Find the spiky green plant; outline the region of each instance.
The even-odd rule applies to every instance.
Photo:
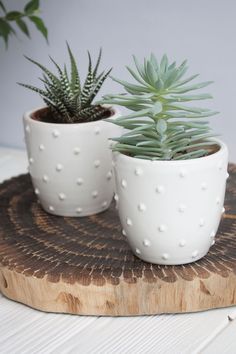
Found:
[[[68,44],[67,45],[70,61],[70,77],[65,65],[63,69],[50,57],[51,60],[57,69],[58,75],[54,74],[44,66],[29,57],[26,57],[29,61],[38,66],[43,72],[43,76],[40,80],[44,83],[44,89],[41,89],[34,86],[20,83],[18,84],[36,92],[42,96],[43,100],[50,109],[54,120],[60,123],[72,123],[93,121],[102,119],[107,112],[108,109],[92,103],[94,99],[111,70],[104,72],[98,74],[98,68],[101,60],[102,50],[100,49],[99,55],[95,66],[93,68],[91,57],[88,51],[88,55],[89,62],[88,67],[88,72],[83,86],[81,86],[80,78],[75,58]]]
[[[113,150],[139,158],[155,160],[176,160],[200,157],[208,154],[208,149],[209,145],[214,144],[212,132],[208,121],[203,118],[219,113],[205,108],[197,108],[187,104],[197,100],[203,100],[212,98],[212,95],[206,93],[189,95],[188,92],[194,91],[206,87],[211,83],[211,81],[188,85],[189,82],[195,79],[199,75],[195,75],[185,78],[183,77],[187,70],[187,61],[185,61],[178,67],[175,62],[169,64],[167,55],[163,55],[160,64],[152,53],[149,59],[144,59],[144,63],[141,65],[134,55],[135,70],[127,67],[128,71],[136,81],[135,84],[113,78],[114,80],[122,85],[127,92],[123,94],[108,95],[104,96],[103,103],[113,104],[123,106],[134,112],[132,113],[110,121],[129,130],[122,136],[114,139],[117,143],[113,145]]]

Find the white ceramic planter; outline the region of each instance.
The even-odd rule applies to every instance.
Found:
[[[189,263],[197,260],[203,257],[214,243],[221,216],[224,211],[223,207],[227,175],[228,151],[225,144],[217,140],[220,149],[213,154],[206,157],[182,161],[150,161],[129,157],[123,154],[113,153],[114,161],[116,185],[116,192],[115,199],[117,200],[120,219],[123,227],[123,234],[126,235],[133,252],[140,258],[148,262],[159,264],[173,265]]]
[[[29,162],[29,170],[35,191],[42,206],[47,212],[58,215],[67,216],[84,216],[98,213],[108,208],[112,200],[114,192],[114,181],[112,173],[112,156],[110,151],[108,138],[120,135],[120,128],[113,124],[100,120],[95,122],[72,124],[67,124],[45,123],[31,118],[34,111],[25,113],[24,118],[25,137]],[[113,118],[119,116],[118,111],[112,109],[114,112]]]

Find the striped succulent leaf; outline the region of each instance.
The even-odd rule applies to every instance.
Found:
[[[130,74],[136,82],[132,83],[115,78],[112,79],[123,86],[125,93],[104,96],[100,103],[119,105],[128,109],[132,112],[123,116],[115,120],[109,119],[113,123],[125,128],[127,131],[124,135],[115,139],[116,143],[113,146],[113,150],[138,158],[156,160],[179,160],[200,157],[208,154],[209,145],[215,144],[213,137],[216,136],[212,132],[208,122],[204,118],[217,114],[218,112],[205,108],[193,107],[190,103],[193,101],[211,99],[211,95],[207,93],[195,93],[195,91],[203,88],[212,83],[211,81],[189,84],[199,75],[194,75],[185,78],[185,74],[187,70],[187,60],[177,67],[176,62],[170,63],[166,55],[164,55],[159,64],[154,54],[151,54],[150,58],[144,60],[142,65],[134,55],[134,68],[127,67]]]
[[[37,66],[42,70],[42,78],[40,79],[44,85],[44,89],[41,89],[34,86],[20,83],[18,84],[40,94],[42,97],[46,105],[50,108],[53,113],[53,117],[59,122],[66,123],[87,122],[102,119],[107,109],[96,104],[92,104],[93,101],[111,70],[97,74],[102,54],[102,50],[100,49],[97,61],[93,68],[91,57],[89,51],[88,54],[89,61],[87,77],[82,87],[76,61],[74,56],[67,42],[67,48],[70,60],[70,77],[65,64],[62,69],[51,56],[50,59],[56,68],[58,74],[56,75],[44,66],[31,58],[25,58]]]

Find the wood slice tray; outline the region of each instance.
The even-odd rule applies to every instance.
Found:
[[[142,261],[133,255],[122,232],[116,209],[113,205],[106,211],[98,215],[81,218],[67,218],[50,215],[42,210],[34,195],[29,175],[22,175],[5,182],[0,187],[0,291],[7,297],[43,311],[91,315],[132,315],[185,312],[190,312],[234,305],[236,304],[236,165],[229,165],[230,177],[228,181],[225,205],[226,212],[222,219],[215,243],[206,257],[194,263],[181,266],[163,266],[151,264]]]

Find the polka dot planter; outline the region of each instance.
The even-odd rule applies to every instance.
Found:
[[[135,255],[147,262],[169,265],[175,265],[193,262],[203,257],[215,242],[215,237],[224,209],[223,205],[224,201],[226,181],[227,177],[228,150],[225,144],[217,140],[219,148],[216,152],[205,157],[195,159],[178,161],[153,161],[134,158],[118,153],[113,154],[113,164],[115,173],[116,187],[115,197],[123,230],[123,234],[127,239]]]
[[[114,180],[112,170],[112,157],[109,138],[120,135],[120,129],[119,127],[105,121],[98,121],[86,123],[70,124],[61,124],[41,122],[32,118],[34,111],[24,114],[24,121],[25,137],[29,162],[29,170],[36,195],[45,211],[56,215],[67,216],[83,216],[95,214],[107,209],[112,201],[114,190]],[[113,109],[114,113],[113,118],[119,116],[118,112]]]

